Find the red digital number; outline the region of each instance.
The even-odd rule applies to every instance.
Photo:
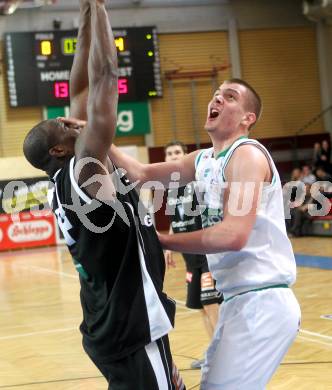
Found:
[[[54,87],[54,94],[56,98],[60,99],[64,99],[69,97],[69,86],[68,82],[55,82]]]
[[[128,92],[128,84],[127,86],[128,80],[126,79],[118,79],[118,90],[119,94],[127,94]]]

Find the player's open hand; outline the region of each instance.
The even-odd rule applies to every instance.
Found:
[[[80,127],[85,127],[87,123],[86,121],[70,117],[66,118],[67,117],[59,117],[56,119],[60,120],[67,125],[70,125]]]

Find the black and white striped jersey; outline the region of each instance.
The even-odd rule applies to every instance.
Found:
[[[182,233],[191,232],[202,229],[202,225],[201,214],[196,211],[201,209],[200,208],[195,189],[194,183],[192,182],[183,187],[168,190],[167,199],[167,205],[171,222],[172,231],[175,233]],[[205,255],[184,253],[182,255],[187,265],[191,268],[199,268],[207,264],[207,259]]]
[[[49,200],[67,244],[78,272],[81,286],[80,298],[83,311],[83,321],[80,327],[83,337],[83,345],[87,353],[100,361],[113,361],[125,356],[167,334],[174,327],[175,303],[162,292],[165,269],[163,252],[151,219],[142,206],[137,193],[127,178],[116,170],[112,175],[116,185],[116,200],[107,204],[90,198],[76,182],[74,176],[74,158],[53,176],[54,187],[49,191]]]

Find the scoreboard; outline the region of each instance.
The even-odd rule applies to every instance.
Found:
[[[7,68],[7,80],[10,107],[31,106],[69,106],[69,86],[70,72],[76,50],[77,36],[77,30],[55,30],[52,31],[5,33],[5,53]],[[162,87],[156,27],[134,27],[132,28],[121,28],[113,30],[118,56],[118,89],[120,102],[139,101],[162,96]]]

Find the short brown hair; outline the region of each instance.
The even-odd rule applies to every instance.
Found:
[[[256,91],[250,84],[243,80],[238,78],[231,78],[233,79],[225,80],[224,83],[228,84],[233,83],[238,84],[243,86],[247,89],[249,97],[248,102],[247,109],[255,113],[256,117],[256,119],[255,123],[251,125],[249,129],[255,125],[255,124],[259,119],[261,115],[262,111],[262,103],[261,99],[259,95]]]
[[[164,152],[166,153],[166,151],[169,147],[174,146],[180,146],[185,154],[186,152],[187,154],[187,146],[183,143],[182,142],[177,140],[173,140],[166,144],[164,148]]]

